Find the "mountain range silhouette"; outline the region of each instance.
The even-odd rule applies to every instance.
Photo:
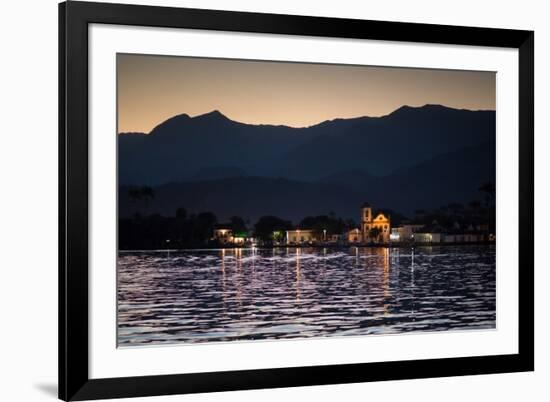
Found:
[[[145,185],[155,187],[155,196],[148,207],[151,211],[172,216],[177,207],[183,206],[190,210],[212,210],[222,217],[238,215],[251,219],[270,213],[289,219],[299,219],[305,215],[333,211],[343,216],[356,217],[358,206],[365,200],[409,215],[414,209],[435,207],[452,202],[466,202],[477,196],[477,189],[481,183],[495,180],[495,147],[496,139],[495,112],[455,109],[440,105],[425,105],[421,107],[404,106],[385,116],[328,120],[309,127],[297,128],[280,125],[255,125],[233,121],[217,110],[196,117],[180,114],[160,123],[148,133],[119,133],[118,138],[118,177],[120,189],[120,212],[122,216],[131,214],[141,207],[132,204],[125,195],[128,186]]]

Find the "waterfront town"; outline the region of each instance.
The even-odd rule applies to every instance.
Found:
[[[146,216],[137,214],[130,218],[119,219],[119,248],[125,250],[186,249],[230,247],[292,247],[320,246],[324,247],[371,246],[396,247],[414,245],[439,245],[485,243],[495,243],[494,205],[488,202],[484,205],[477,200],[466,205],[455,203],[432,210],[418,210],[411,219],[391,210],[376,210],[368,202],[358,206],[357,220],[339,218],[332,212],[318,216],[308,216],[296,223],[271,215],[261,216],[254,224],[238,216],[234,216],[224,223],[219,223],[215,214],[211,212],[192,213],[188,215],[186,208],[178,208],[174,216],[168,217],[155,214]]]
[[[375,211],[369,203],[364,203],[360,209],[361,223],[359,227],[349,228],[343,231],[335,231],[328,222],[324,225],[318,222],[311,225],[303,225],[286,230],[274,230],[267,240],[264,235],[261,239],[254,236],[245,231],[235,232],[230,224],[215,225],[211,241],[223,246],[248,246],[252,245],[291,246],[344,246],[348,245],[359,246],[401,246],[412,245],[486,243],[495,242],[495,234],[490,232],[490,224],[477,222],[461,223],[456,221],[449,225],[442,225],[435,220],[430,224],[403,221],[399,225],[392,227],[391,215],[383,211]],[[323,220],[321,216],[316,220]]]

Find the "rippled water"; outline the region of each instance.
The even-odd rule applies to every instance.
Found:
[[[495,249],[491,246],[448,246],[399,249],[373,248],[319,249],[309,248],[198,250],[179,252],[120,252],[118,264],[118,338],[120,346],[190,342],[199,342],[398,333],[413,331],[436,331],[454,329],[482,329],[495,327]]]

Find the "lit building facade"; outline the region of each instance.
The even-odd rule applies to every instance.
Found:
[[[246,233],[234,233],[232,229],[228,226],[223,226],[223,225],[215,228],[213,232],[213,236],[212,240],[216,241],[222,245],[243,245],[247,243],[251,243],[255,241],[255,239],[251,237],[247,237]]]
[[[312,243],[317,241],[315,234],[313,230],[305,230],[298,229],[286,231],[286,244],[297,244]]]
[[[391,225],[390,216],[381,212],[374,213],[369,203],[364,203],[361,209],[361,232],[363,241],[371,241],[381,243],[386,243],[390,241]],[[374,232],[379,232],[376,234],[372,233]]]
[[[356,228],[347,232],[347,242],[352,244],[361,243],[363,242],[363,236],[361,230],[357,228]]]
[[[364,203],[361,209],[361,228],[355,228],[347,232],[346,237],[347,242],[353,244],[373,242],[378,243],[387,243],[390,241],[391,227],[391,223],[390,216],[382,212],[374,212],[368,203]]]
[[[395,242],[412,242],[414,239],[414,235],[416,232],[421,230],[424,226],[423,224],[403,224],[402,226],[391,228],[390,241]]]
[[[415,241],[421,243],[475,243],[482,242],[486,241],[486,236],[481,233],[420,233],[415,235]]]
[[[213,239],[218,241],[219,243],[224,244],[228,244],[233,242],[233,233],[232,229],[225,227],[218,227],[220,228],[215,228],[214,231]]]
[[[438,243],[442,242],[445,237],[442,233],[434,232],[419,232],[414,234],[414,241],[418,243]]]

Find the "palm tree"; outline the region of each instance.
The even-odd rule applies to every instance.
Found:
[[[151,187],[147,186],[140,187],[130,187],[128,190],[128,195],[129,199],[133,202],[144,201],[146,210],[148,207],[148,203],[154,196],[154,191]]]

